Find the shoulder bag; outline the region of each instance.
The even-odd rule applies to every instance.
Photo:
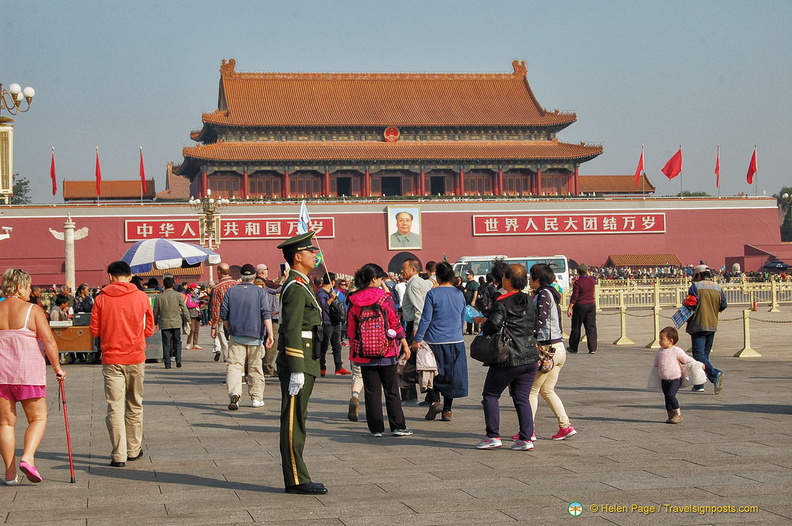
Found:
[[[510,352],[511,342],[511,337],[506,329],[504,323],[504,326],[496,333],[486,335],[481,333],[476,336],[471,344],[470,353],[471,358],[481,362],[486,366],[496,365],[504,363],[508,358]]]
[[[555,350],[552,344],[540,344],[538,341],[536,345],[539,353],[538,367],[537,372],[542,373],[548,373],[554,368],[554,356]]]

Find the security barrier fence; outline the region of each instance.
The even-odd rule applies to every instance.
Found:
[[[610,280],[602,280],[597,285],[595,292],[598,309],[618,308],[622,305],[629,307],[680,307],[686,296],[690,281],[671,283],[656,282],[652,283],[629,282]],[[780,304],[792,304],[792,282],[786,281],[764,281],[766,282],[720,283],[729,305],[768,306],[771,312],[776,312]],[[565,291],[563,303],[567,304],[571,291]]]
[[[620,319],[620,337],[612,343],[619,345],[635,345],[634,341],[629,338],[627,332],[627,317],[639,318],[654,317],[654,339],[644,347],[651,348],[659,348],[657,337],[661,327],[668,325],[674,310],[679,308],[686,297],[690,282],[679,280],[675,283],[645,283],[604,280],[598,283],[595,288],[595,297],[598,312],[602,315],[618,315]],[[750,322],[781,324],[792,324],[792,320],[769,320],[752,314],[753,311],[780,312],[780,305],[792,305],[792,281],[766,281],[764,282],[720,283],[728,303],[732,307],[743,305],[745,308],[735,316],[721,316],[719,322],[725,323],[742,321],[743,330],[743,347],[733,356],[738,357],[758,357],[762,355],[751,347]],[[572,291],[563,291],[562,304],[567,305]]]

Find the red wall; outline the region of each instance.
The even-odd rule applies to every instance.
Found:
[[[453,203],[402,203],[406,207],[421,206],[423,249],[411,251],[422,261],[447,259],[452,262],[462,255],[502,254],[513,256],[563,254],[577,261],[596,266],[603,265],[610,254],[675,253],[684,264],[697,264],[701,260],[714,267],[723,266],[726,257],[743,255],[743,245],[781,243],[775,201],[770,199],[733,200],[655,200],[650,201],[628,200],[604,203],[600,200],[566,200],[553,202]],[[661,211],[666,213],[666,232],[659,234],[638,233],[511,236],[472,236],[472,215],[513,211],[517,213],[548,213],[547,209],[559,213],[583,213]],[[399,251],[388,251],[386,206],[398,206],[398,203],[341,205],[343,204],[308,204],[309,212],[314,217],[334,217],[336,237],[319,239],[329,271],[351,273],[365,262],[375,262],[387,268],[389,262]],[[88,226],[89,236],[75,243],[77,281],[97,285],[106,282],[105,268],[109,263],[120,258],[132,243],[124,241],[124,220],[129,219],[164,218],[196,218],[190,208],[183,206],[67,207],[78,229]],[[0,270],[14,266],[30,272],[38,284],[63,283],[64,243],[54,238],[48,229],[62,231],[67,209],[48,207],[13,207],[4,210],[0,225],[14,227],[10,239],[0,240]],[[283,239],[225,240],[218,250],[224,260],[234,265],[265,262],[274,270],[282,259],[276,247]],[[223,218],[267,215],[298,215],[299,204],[281,205],[233,205],[223,212]]]

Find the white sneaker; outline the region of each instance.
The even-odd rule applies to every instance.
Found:
[[[517,439],[512,445],[510,449],[520,451],[529,451],[534,449],[534,445],[532,441],[524,441]]]
[[[265,402],[262,400],[256,399],[252,399],[252,407],[257,408],[263,407],[265,406]]]
[[[474,446],[478,449],[491,449],[498,448],[502,447],[502,442],[500,438],[486,437]]]

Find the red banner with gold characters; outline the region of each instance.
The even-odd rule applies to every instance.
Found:
[[[269,217],[265,218],[249,217],[244,218],[222,217],[219,235],[222,240],[240,240],[285,239],[297,235],[298,218]],[[198,241],[200,231],[198,219],[150,219],[146,220],[125,220],[125,240],[129,241],[162,238],[186,241]],[[334,238],[334,218],[312,217],[310,225],[311,230],[315,231],[318,238]]]
[[[663,233],[667,230],[665,213],[627,213],[561,214],[489,214],[473,215],[473,236],[529,235],[594,234],[616,234]]]

